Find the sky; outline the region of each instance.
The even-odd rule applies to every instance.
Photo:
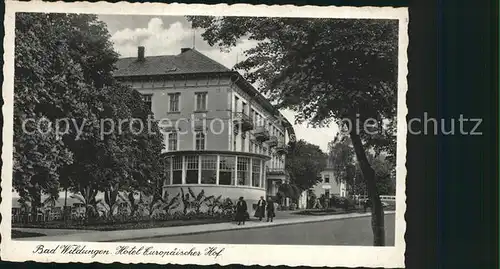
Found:
[[[120,57],[132,57],[137,55],[137,46],[144,46],[146,56],[167,55],[176,55],[180,53],[181,48],[187,47],[194,48],[207,56],[231,69],[238,61],[244,60],[244,51],[255,46],[257,41],[243,39],[233,48],[228,52],[223,51],[218,47],[211,47],[205,42],[201,36],[203,30],[199,29],[196,30],[192,29],[190,24],[185,17],[179,16],[141,16],[119,15],[100,15],[99,19],[106,23],[115,49],[120,55]],[[298,140],[302,139],[310,143],[317,145],[325,152],[327,152],[327,144],[333,139],[338,129],[334,123],[324,128],[316,128],[308,127],[308,122],[293,125]],[[295,112],[288,110],[281,110],[282,114],[293,124],[295,121]]]

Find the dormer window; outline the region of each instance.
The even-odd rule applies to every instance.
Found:
[[[142,94],[142,99],[146,107],[150,110],[152,110],[152,94]]]

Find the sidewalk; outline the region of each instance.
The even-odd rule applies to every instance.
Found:
[[[47,236],[60,236],[72,234],[78,234],[91,232],[95,232],[95,230],[87,230],[67,229],[53,229],[33,228],[19,228],[13,227],[12,230],[17,230],[23,232],[28,232],[44,234]],[[19,240],[17,239],[16,239],[14,240]]]
[[[248,229],[287,225],[314,222],[337,220],[370,216],[370,213],[350,213],[325,216],[310,216],[282,219],[275,219],[274,222],[261,222],[254,220],[249,221],[244,225],[239,226],[234,223],[223,223],[199,225],[168,227],[145,229],[130,230],[108,231],[99,231],[53,236],[34,237],[17,239],[15,240],[30,241],[66,241],[89,242],[111,242],[159,237],[182,235],[205,233],[234,230]],[[396,212],[392,211],[384,214],[393,214]]]

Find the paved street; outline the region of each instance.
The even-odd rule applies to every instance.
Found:
[[[363,217],[349,219],[297,224],[263,228],[206,233],[200,234],[159,237],[146,239],[132,240],[136,242],[175,243],[218,243],[241,244],[278,244],[301,245],[364,245],[368,246],[372,245],[372,233],[370,223],[370,217]],[[385,215],[386,239],[386,246],[394,245],[395,223],[395,214]]]

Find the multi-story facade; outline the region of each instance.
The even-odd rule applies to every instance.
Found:
[[[326,197],[330,197],[334,196],[345,197],[348,195],[346,185],[344,182],[336,182],[334,174],[334,168],[327,168],[321,172],[321,181],[316,184],[312,189],[317,198],[323,195]]]
[[[193,49],[183,48],[178,55],[145,57],[145,47],[139,47],[137,57],[123,58],[118,61],[114,76],[123,83],[131,86],[142,94],[145,102],[150,107],[165,137],[164,157],[168,168],[163,184],[163,191],[173,195],[179,194],[181,187],[186,191],[188,186],[197,193],[203,189],[207,195],[220,195],[234,199],[242,196],[248,201],[252,202],[258,200],[260,196],[274,195],[277,190],[277,185],[285,180],[286,129],[292,126],[272,105],[272,104],[238,73],[227,68]]]

